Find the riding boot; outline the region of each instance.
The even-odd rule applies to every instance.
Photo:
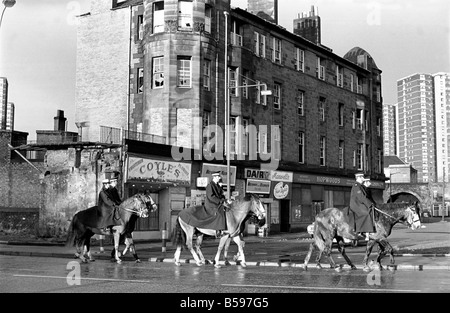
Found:
[[[222,230],[216,230],[216,239],[220,239],[223,235],[223,234]]]

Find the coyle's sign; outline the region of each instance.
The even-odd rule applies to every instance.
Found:
[[[142,158],[130,157],[128,161],[128,179],[131,180],[135,179],[159,182],[171,182],[186,185],[190,185],[191,175],[191,164],[178,162],[173,162],[162,160],[157,160]]]

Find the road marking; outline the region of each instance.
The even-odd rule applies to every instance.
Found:
[[[420,290],[412,290],[390,289],[382,289],[376,288],[372,289],[364,288],[350,288],[328,287],[317,287],[295,286],[286,286],[264,285],[252,285],[232,284],[222,284],[222,286],[231,287],[235,287],[258,288],[276,288],[281,289],[300,289],[323,290],[330,290],[353,291],[357,291],[362,292],[360,291],[377,292],[383,291],[394,292],[423,292]]]
[[[153,283],[152,281],[144,280],[132,280],[118,279],[98,278],[81,277],[80,279],[83,280],[103,281],[120,282],[141,283]],[[16,274],[12,276],[18,277],[39,278],[61,279],[67,280],[67,276],[56,276],[36,275],[28,275]]]

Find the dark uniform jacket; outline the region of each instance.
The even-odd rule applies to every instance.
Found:
[[[205,208],[208,214],[217,216],[216,226],[213,229],[221,230],[226,229],[225,212],[223,208],[222,203],[226,200],[224,195],[223,190],[220,186],[213,181],[212,181],[206,186],[206,191]]]
[[[351,191],[350,202],[350,209],[354,214],[354,226],[355,232],[375,232],[375,228],[372,217],[372,210],[371,206],[376,204],[368,196],[366,188],[362,185],[357,182],[353,186]]]
[[[121,223],[120,219],[117,214],[116,207],[121,203],[117,203],[113,197],[110,190],[102,188],[99,194],[98,205],[97,204],[99,219],[98,228],[104,228],[110,226],[116,225],[120,225]]]

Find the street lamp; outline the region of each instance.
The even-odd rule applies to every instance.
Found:
[[[16,1],[17,0],[3,0],[2,2],[4,6],[1,16],[0,21],[0,28],[2,23],[4,13],[6,9],[6,8],[10,7],[9,8],[15,5]]]

